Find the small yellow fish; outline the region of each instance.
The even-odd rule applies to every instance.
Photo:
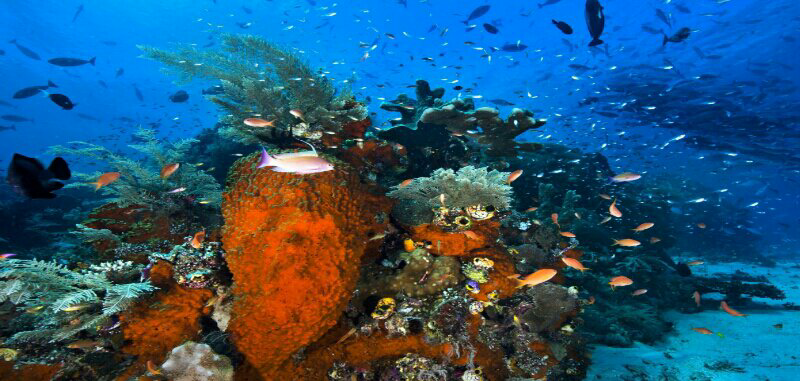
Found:
[[[29,313],[33,314],[43,309],[45,307],[43,306],[37,306],[29,308],[24,312]]]
[[[69,306],[65,308],[62,309],[62,311],[68,312],[72,312],[81,310],[86,308],[90,306],[90,304],[76,304],[78,305]]]

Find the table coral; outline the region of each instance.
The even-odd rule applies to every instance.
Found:
[[[200,318],[205,312],[204,305],[211,296],[211,291],[203,289],[191,289],[180,286],[173,280],[172,267],[165,262],[159,262],[150,270],[151,282],[159,288],[154,297],[138,303],[120,316],[122,331],[126,344],[122,349],[124,353],[136,355],[138,364],[144,364],[149,360],[159,364],[166,354],[185,341],[194,338],[201,328]]]
[[[261,379],[295,379],[288,361],[293,354],[320,337],[337,322],[350,297],[359,274],[359,265],[369,237],[384,230],[391,201],[382,196],[374,196],[353,170],[341,169],[305,176],[257,169],[258,155],[252,155],[237,162],[231,170],[222,208],[225,221],[222,240],[227,253],[227,260],[235,281],[233,316],[229,328],[238,350],[245,356],[246,364],[236,378],[257,374]]]

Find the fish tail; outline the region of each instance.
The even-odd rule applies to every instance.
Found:
[[[89,60],[88,61],[91,65],[95,66],[95,63],[96,57],[93,57]]]
[[[619,241],[618,240],[614,240],[614,243],[610,246],[614,246],[619,245]]]
[[[591,47],[599,45],[604,43],[604,41],[597,38],[595,38],[589,43],[589,47]]]
[[[667,38],[666,34],[663,34],[663,39],[662,46],[665,46],[666,45],[668,41],[668,36]]]
[[[48,87],[58,87],[57,85],[50,80],[48,80],[47,88]]]
[[[277,166],[277,160],[273,157],[268,154],[266,150],[262,147],[262,151],[260,159],[258,166],[258,168],[261,168],[269,166]]]
[[[89,183],[95,186],[95,191],[99,190],[102,186],[103,185],[99,182],[101,181],[97,181],[95,182]]]
[[[537,4],[537,5],[540,10],[543,6],[543,4]]]

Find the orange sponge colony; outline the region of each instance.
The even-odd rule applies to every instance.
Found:
[[[289,359],[296,352],[320,337],[335,324],[347,304],[359,274],[360,260],[369,238],[385,229],[390,203],[385,197],[372,195],[354,171],[337,170],[307,175],[273,172],[268,168],[256,169],[258,159],[255,155],[239,160],[231,170],[222,208],[225,221],[222,239],[227,254],[226,259],[234,278],[234,308],[229,328],[238,349],[245,357],[246,364],[237,371],[236,378],[255,376],[267,380],[291,379]]]

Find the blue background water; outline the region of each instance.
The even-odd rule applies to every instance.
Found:
[[[798,183],[800,93],[797,89],[800,5],[792,1],[605,1],[606,27],[600,51],[589,51],[583,0],[565,0],[541,8],[533,2],[492,1],[489,13],[473,22],[479,26],[468,33],[461,20],[484,1],[408,1],[407,7],[392,1],[285,1],[117,1],[5,1],[0,4],[0,68],[0,98],[13,106],[0,106],[0,113],[31,117],[35,122],[0,122],[4,126],[16,125],[17,131],[0,131],[0,164],[4,169],[13,151],[40,157],[48,146],[75,140],[95,141],[123,150],[136,126],[156,124],[163,137],[189,137],[215,123],[217,110],[199,92],[213,83],[173,84],[174,78],[159,73],[160,64],[139,58],[138,43],[168,49],[176,43],[210,44],[219,33],[252,33],[283,44],[307,58],[315,67],[324,68],[340,87],[348,79],[359,98],[371,97],[370,111],[377,112],[376,126],[398,115],[379,111],[380,98],[392,99],[420,77],[448,89],[445,99],[459,95],[452,87],[458,84],[483,96],[478,106],[494,106],[486,100],[504,99],[550,120],[541,130],[530,133],[523,139],[556,142],[604,153],[615,170],[657,174],[704,183],[710,191],[695,195],[715,203],[724,198],[742,207],[758,202],[751,210],[754,229],[763,236],[765,250],[783,253],[796,251],[800,202]],[[590,109],[608,106],[607,86],[627,77],[632,87],[640,83],[636,75],[662,70],[668,83],[709,73],[720,77],[697,88],[703,99],[740,105],[739,95],[728,93],[732,81],[756,81],[758,85],[742,88],[748,95],[764,97],[762,103],[741,105],[746,112],[766,118],[796,118],[769,132],[758,125],[741,125],[741,129],[757,134],[772,147],[786,148],[789,154],[769,159],[754,153],[702,151],[685,144],[698,134],[715,139],[715,131],[684,131],[666,123],[643,123],[636,113],[619,113],[619,117],[603,117]],[[46,84],[50,79],[78,105],[72,111],[64,111],[42,96],[13,101],[10,95],[23,87]],[[672,33],[684,25],[694,31],[686,42],[661,48],[662,36],[642,31],[643,24]],[[52,57],[91,58],[97,56],[97,65],[63,68],[46,63]],[[493,47],[519,42],[529,47],[521,53],[491,52],[491,62],[482,55]],[[13,39],[43,56],[41,61],[31,60],[6,41]],[[551,24],[551,18],[567,21],[576,32],[566,37]],[[167,97],[182,88],[192,95],[187,103],[171,103]],[[656,7],[672,15],[672,29],[656,17]],[[486,22],[495,23],[501,32],[489,35],[480,25]],[[592,95],[601,98],[595,105],[579,107],[579,102]],[[574,63],[594,68],[582,73],[568,67]],[[678,11],[674,3],[691,8],[691,14]],[[688,138],[660,147],[682,133]],[[747,139],[737,139],[735,146],[749,148]],[[133,86],[140,88],[144,101],[137,100]],[[716,59],[701,58],[694,48],[706,55],[719,55]],[[85,7],[74,23],[73,16],[81,4]],[[673,114],[673,110],[659,108],[658,113]],[[253,23],[244,30],[236,23]],[[377,48],[360,48],[360,41]],[[504,115],[511,107],[501,106]]]

